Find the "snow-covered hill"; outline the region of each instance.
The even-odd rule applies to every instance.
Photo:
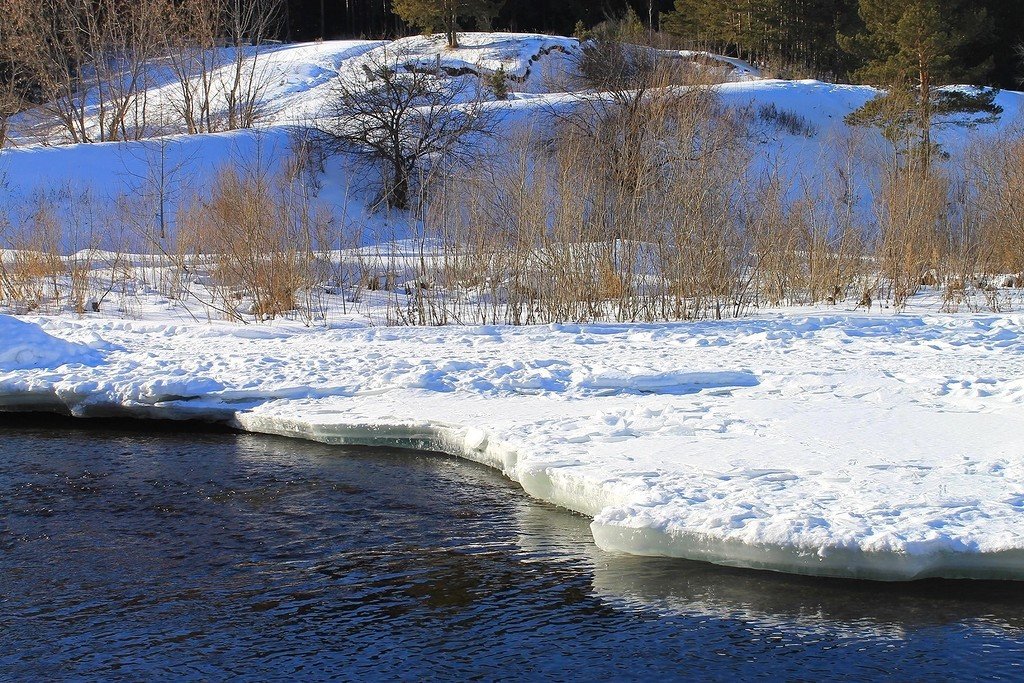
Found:
[[[67,198],[89,193],[102,200],[141,193],[159,165],[169,198],[185,197],[204,188],[215,168],[259,157],[264,164],[285,158],[292,152],[291,131],[322,114],[338,74],[357,73],[370,60],[386,58],[410,68],[439,68],[451,77],[472,79],[502,68],[509,78],[510,100],[490,104],[503,120],[501,131],[513,131],[517,126],[540,125],[551,110],[574,102],[573,67],[581,45],[574,39],[529,34],[467,34],[458,50],[449,50],[441,37],[415,37],[392,42],[343,41],[263,47],[252,73],[259,81],[256,129],[183,136],[182,122],[174,120],[182,95],[166,66],[154,65],[147,73],[145,104],[149,121],[160,122],[161,136],[136,142],[69,145],[58,131],[41,126],[39,111],[24,112],[12,122],[14,144],[0,153],[0,206],[18,212],[44,194]],[[768,126],[756,133],[756,155],[765,167],[779,168],[784,175],[813,177],[828,143],[848,132],[843,117],[878,94],[873,88],[817,82],[760,79],[756,70],[743,63],[702,53],[680,52],[672,55],[714,69],[721,69],[726,82],[716,86],[725,105],[755,111],[768,107],[800,120],[800,130]],[[323,176],[322,202],[334,213],[362,226],[368,242],[403,238],[409,229],[401,217],[371,215],[365,209],[371,198],[353,168],[344,158],[332,160]],[[969,133],[973,135],[995,134],[1019,122],[1023,94],[1003,91],[997,99],[1005,111],[999,122]],[[232,69],[233,52],[226,50],[216,60],[223,65],[212,73],[214,118],[224,113],[223,71]],[[969,134],[965,128],[951,128],[938,135],[954,154]],[[99,103],[91,102],[89,110],[95,127]],[[83,243],[70,238],[67,245],[70,251]]]
[[[395,62],[407,68],[439,69],[453,77],[487,74],[503,68],[515,93],[545,93],[571,70],[570,59],[579,52],[578,40],[531,34],[467,34],[458,50],[450,50],[442,37],[420,36],[393,41],[332,41],[247,48],[243,60],[243,87],[253,87],[259,128],[299,125],[319,115],[339,74],[358,73],[363,66],[374,61]],[[147,68],[144,79],[146,86],[140,99],[146,108],[147,137],[187,132],[180,115],[183,105],[182,86],[170,65],[158,62]],[[209,72],[193,78],[194,85],[201,77],[210,83],[210,119],[226,119],[229,90],[235,79],[235,50],[226,48],[202,60]],[[59,129],[45,123],[45,108],[34,108],[11,119],[12,137],[16,147],[38,142],[51,145],[69,142]],[[85,128],[95,132],[99,131],[100,101],[94,89],[83,93]]]

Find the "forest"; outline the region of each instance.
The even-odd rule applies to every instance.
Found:
[[[782,76],[805,76],[850,81],[864,60],[842,44],[842,36],[855,33],[864,26],[862,4],[869,13],[871,6],[897,5],[884,0],[507,0],[499,2],[490,29],[570,35],[582,28],[589,29],[607,19],[632,11],[641,21],[695,46],[775,67]],[[977,82],[1005,88],[1017,88],[1021,77],[1019,46],[1024,30],[1024,2],[1013,0],[937,0],[933,3],[943,15],[964,15],[964,26],[976,34],[974,40],[951,58],[978,77]],[[415,30],[394,13],[394,0],[288,0],[282,38],[294,40],[353,37],[398,37]],[[427,4],[441,4],[444,0],[427,0]],[[471,24],[466,28],[485,28]]]

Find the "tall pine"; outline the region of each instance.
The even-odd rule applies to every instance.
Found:
[[[933,151],[932,130],[937,114],[982,113],[995,117],[1002,111],[994,102],[995,91],[968,92],[961,90],[940,89],[943,85],[980,81],[992,67],[991,59],[970,68],[964,50],[991,32],[992,24],[987,12],[968,0],[860,0],[859,14],[864,28],[858,33],[838,37],[843,48],[863,59],[863,66],[853,74],[861,81],[883,88],[885,92],[848,116],[848,122],[857,125],[875,125],[899,149],[920,153],[926,167]]]
[[[837,32],[846,28],[855,14],[856,0],[675,0],[675,10],[664,19],[663,29],[692,40],[713,50],[727,52],[754,62],[776,66],[803,66],[819,73],[828,72],[836,74],[843,70],[846,56],[838,47],[835,38]]]

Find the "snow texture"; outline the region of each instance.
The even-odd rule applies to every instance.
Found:
[[[1019,447],[1024,388],[1024,315],[814,313],[798,311],[748,320],[673,324],[441,328],[377,328],[353,324],[337,329],[318,329],[38,318],[35,325],[0,316],[0,407],[67,411],[80,416],[118,415],[217,420],[251,431],[339,443],[424,448],[471,459],[499,469],[532,496],[592,517],[593,538],[601,548],[635,554],[682,557],[738,566],[819,575],[895,580],[929,577],[1024,578],[1024,468]]]
[[[0,371],[12,371],[36,368],[55,368],[69,364],[97,364],[100,360],[100,355],[94,347],[103,346],[97,337],[85,336],[82,343],[71,343],[54,337],[45,333],[36,325],[7,316],[0,316]]]

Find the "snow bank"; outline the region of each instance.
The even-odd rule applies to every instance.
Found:
[[[339,443],[424,448],[474,460],[499,469],[532,496],[590,516],[594,538],[601,548],[638,555],[662,555],[804,574],[896,580],[934,576],[1024,579],[1024,464],[1018,452],[1024,385],[1024,315],[942,315],[800,314],[796,312],[758,319],[687,324],[567,325],[532,327],[306,329],[285,324],[271,328],[101,320],[36,319],[36,325],[4,319],[3,358],[27,346],[60,343],[65,355],[43,364],[0,365],[0,405],[13,409],[46,407],[83,416],[116,415],[204,419],[228,422],[246,430]],[[54,367],[98,345],[97,338],[107,344],[102,359]]]
[[[351,61],[343,68],[353,71],[360,69],[369,60],[386,63],[395,62],[406,68],[439,71],[452,77],[467,76],[483,76],[503,69],[509,81],[510,89],[517,92],[545,92],[545,79],[564,80],[565,75],[572,70],[571,61],[579,53],[580,45],[576,39],[538,34],[506,33],[459,33],[459,48],[449,49],[444,35],[418,36],[403,38],[381,46]]]
[[[132,415],[228,421],[247,429],[334,442],[418,446],[466,457],[498,467],[532,495],[593,517],[593,537],[603,548],[813,574],[900,580],[927,576],[1024,577],[1024,468],[1017,453],[1024,386],[1021,316],[791,314],[760,320],[682,325],[560,325],[540,328],[376,329],[363,327],[310,331],[284,324],[259,328],[166,323],[174,310],[166,303],[150,312],[159,322],[39,319],[35,325],[0,317],[0,407],[66,410],[79,415]],[[219,165],[255,158],[281,161],[290,150],[289,125],[317,115],[338,72],[356,69],[382,50],[459,77],[505,68],[516,94],[509,102],[494,103],[506,127],[531,124],[552,108],[572,106],[574,95],[547,91],[579,45],[573,39],[527,34],[461,34],[462,48],[448,51],[440,38],[415,37],[392,43],[349,41],[271,47],[263,53],[269,80],[263,129],[125,143],[7,149],[0,154],[1,207],[16,213],[34,205],[38,191],[65,198],[92,191],[101,203],[125,195],[146,197],[157,163],[174,170],[167,196],[182,197],[204,186]],[[844,117],[878,93],[870,88],[808,81],[754,80],[756,72],[733,60],[738,81],[716,86],[726,104],[740,108],[775,107],[806,118],[808,135],[766,129],[757,149],[762,163],[797,178],[820,176],[822,141],[845,133]],[[352,166],[332,160],[320,199],[345,224],[364,226],[366,248],[336,253],[337,260],[383,254],[397,265],[419,257],[405,218],[369,213]],[[175,88],[156,70],[148,102],[155,108],[174,107]],[[1020,114],[1022,93],[1001,92],[997,100],[1006,111],[993,133],[1015,124]],[[937,135],[952,152],[969,138],[952,126]],[[699,53],[678,53],[682,59],[713,59]],[[69,234],[69,253],[84,245]]]
[[[96,365],[100,360],[100,353],[94,348],[103,344],[94,336],[88,344],[68,342],[45,333],[36,325],[4,315],[0,315],[0,371],[12,371],[36,368],[54,368],[71,364]]]
[[[761,78],[761,71],[744,60],[738,59],[704,51],[684,50],[656,50],[658,54],[666,57],[682,59],[700,64],[716,65],[726,69],[728,80],[737,81],[755,80]]]

